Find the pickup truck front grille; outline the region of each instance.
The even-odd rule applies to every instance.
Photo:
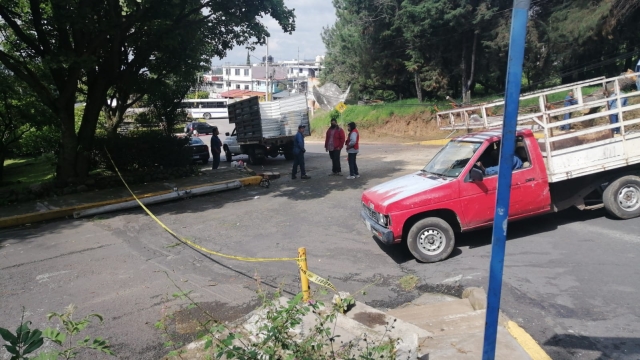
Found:
[[[368,207],[364,204],[363,203],[363,208],[368,216],[375,222],[378,223],[379,219],[379,213]]]

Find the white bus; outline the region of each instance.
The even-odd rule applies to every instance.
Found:
[[[217,118],[227,118],[228,114],[227,109],[228,99],[190,99],[181,101],[181,106],[193,119],[202,118],[206,119]]]

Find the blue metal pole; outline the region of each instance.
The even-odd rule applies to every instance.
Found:
[[[511,30],[506,86],[504,122],[502,132],[502,137],[499,164],[496,207],[494,218],[491,259],[489,272],[488,301],[486,313],[483,354],[483,360],[493,360],[495,356],[498,320],[500,304],[507,230],[507,226],[512,178],[512,170],[516,136],[518,110],[521,85],[528,15],[531,0],[514,0]]]

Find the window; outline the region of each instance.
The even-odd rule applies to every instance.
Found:
[[[235,75],[238,76],[240,75],[240,69],[234,69],[235,71]]]
[[[499,157],[501,141],[496,141],[488,146],[483,152],[481,156],[478,159],[484,168],[485,177],[497,175],[497,168],[499,164]],[[516,145],[513,163],[513,171],[525,168],[529,168],[531,165],[525,144],[522,137],[518,136],[516,139]]]
[[[236,89],[240,89],[240,85],[238,84],[236,84]]]
[[[229,75],[230,73],[230,69],[226,68],[228,69],[225,69],[225,75]]]
[[[451,177],[458,177],[467,164],[474,155],[477,150],[481,147],[482,143],[477,143],[458,141],[451,141],[443,148],[438,152],[422,171],[428,173],[440,176]]]
[[[244,90],[249,90],[249,85],[244,85]]]
[[[244,69],[244,76],[249,76],[249,69]]]
[[[217,83],[216,86],[217,89],[221,89],[223,88],[223,84],[219,83]]]

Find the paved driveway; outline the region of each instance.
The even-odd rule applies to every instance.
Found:
[[[280,288],[292,294],[298,291],[298,273],[295,263],[248,263],[204,256],[179,244],[138,209],[85,220],[64,220],[0,232],[0,326],[14,328],[19,318],[20,306],[25,305],[34,324],[42,326],[46,312],[61,309],[72,301],[78,305],[80,313],[98,312],[106,315],[105,324],[90,331],[108,337],[122,358],[155,359],[166,352],[153,325],[165,312],[185,306],[170,295],[177,291],[166,276],[170,276],[181,288],[193,290],[196,299],[222,319],[232,319],[255,306],[255,290]],[[388,248],[374,242],[359,218],[359,196],[365,188],[421,168],[435,154],[436,148],[395,145],[364,145],[359,160],[361,179],[351,180],[327,176],[332,165],[321,144],[310,144],[307,159],[310,181],[289,180],[290,162],[270,158],[263,168],[283,173],[283,178],[273,182],[270,189],[254,187],[151,207],[170,228],[210,249],[245,256],[296,256],[298,246],[307,248],[310,270],[329,278],[340,289],[357,294],[357,298],[378,307],[395,307],[428,290],[458,294],[463,286],[486,286],[490,249],[490,230],[485,230],[462,235],[451,259],[435,264],[417,263],[403,246]],[[607,218],[602,211],[566,212],[510,224],[502,305],[505,312],[534,336],[554,359],[639,359],[640,343],[638,255],[640,220],[618,221]],[[181,312],[172,329],[188,338],[189,313]],[[421,279],[415,290],[401,290],[399,279],[411,274]]]

